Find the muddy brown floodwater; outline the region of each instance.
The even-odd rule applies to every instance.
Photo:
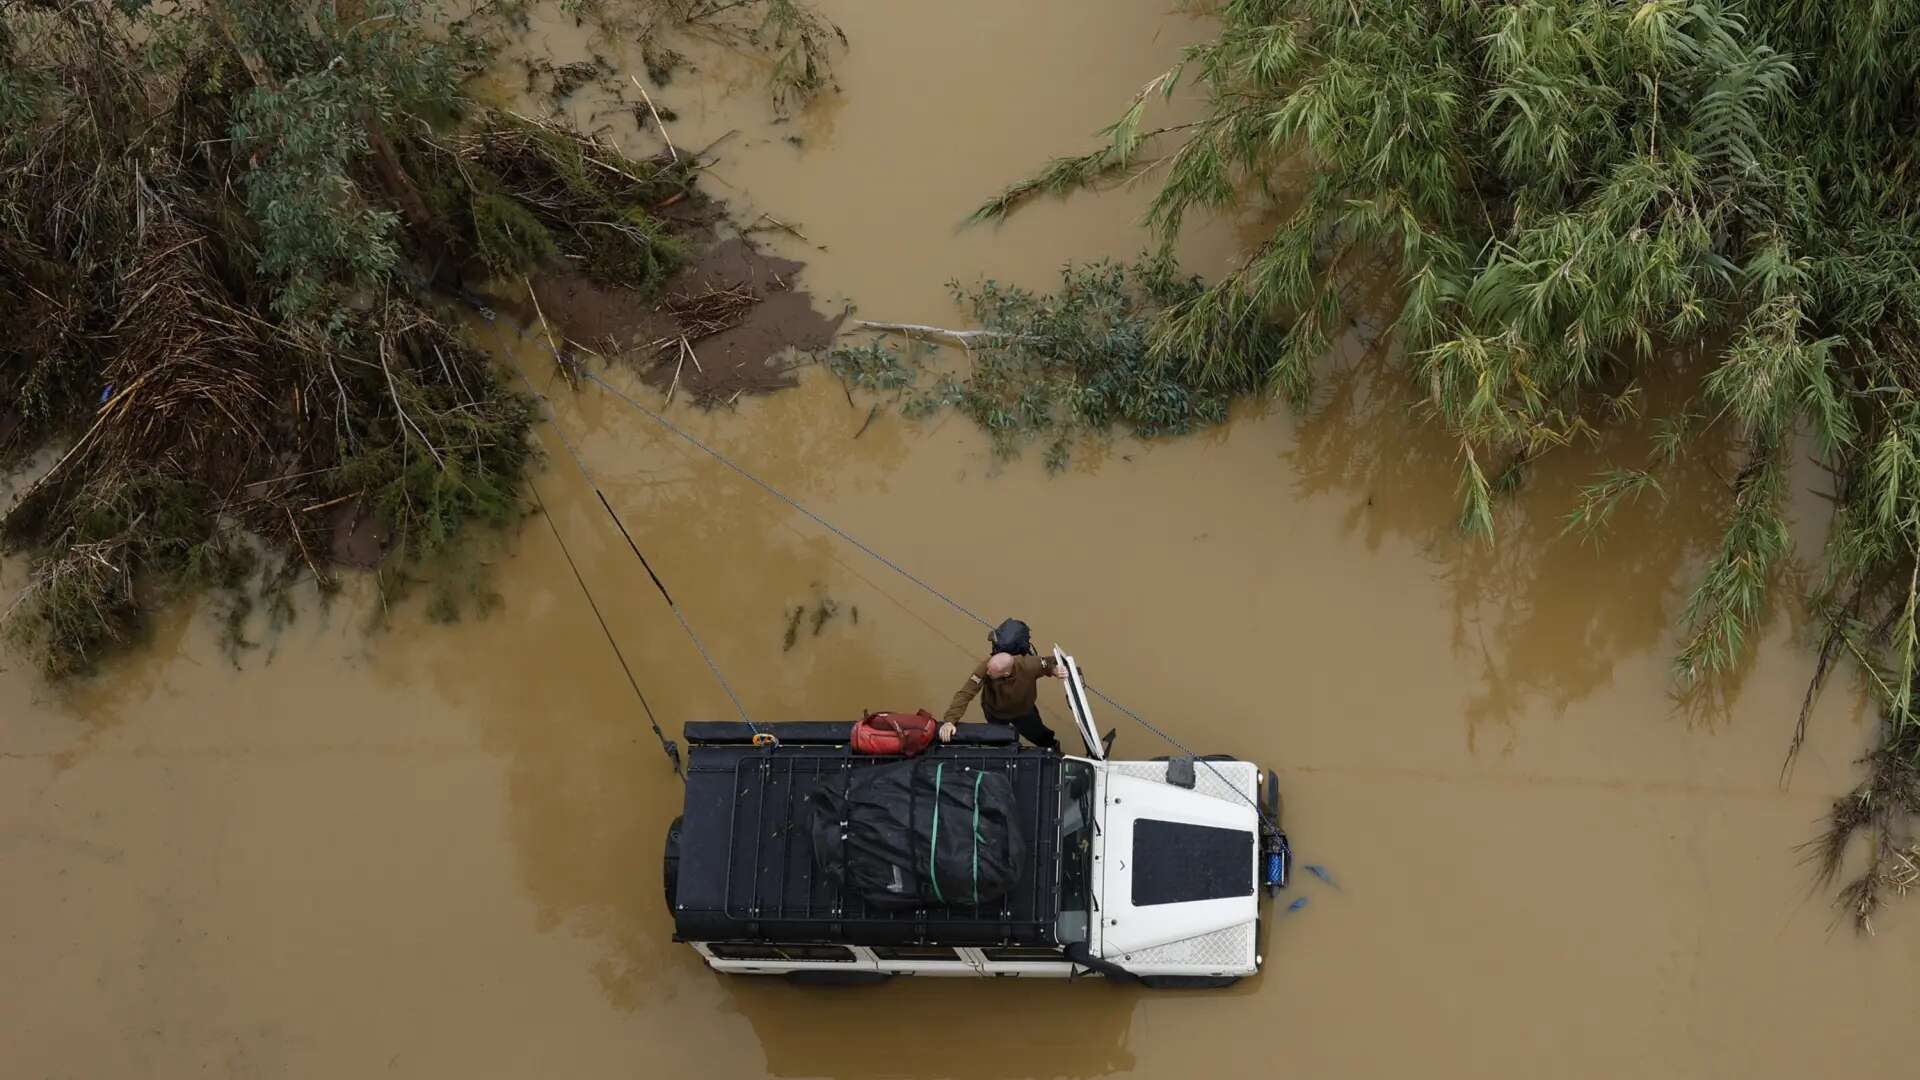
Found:
[[[1365,1076],[1776,1077],[1912,1075],[1909,1023],[1920,998],[1920,911],[1894,903],[1871,941],[1841,927],[1797,855],[1868,739],[1868,713],[1849,684],[1828,691],[1788,786],[1778,769],[1809,664],[1789,605],[1777,605],[1751,663],[1718,700],[1676,703],[1666,667],[1684,584],[1710,545],[1721,501],[1706,467],[1673,478],[1668,502],[1630,508],[1603,549],[1555,541],[1556,520],[1591,461],[1569,457],[1532,478],[1492,554],[1466,552],[1449,531],[1453,460],[1444,444],[1408,421],[1400,378],[1355,342],[1330,360],[1324,405],[1308,420],[1246,407],[1224,429],[1176,443],[1114,445],[1050,479],[1035,457],[997,466],[966,421],[864,420],[829,378],[709,415],[677,402],[678,421],[974,607],[1022,616],[1077,653],[1107,690],[1194,743],[1277,766],[1300,859],[1328,867],[1342,889],[1299,876],[1308,907],[1269,923],[1265,974],[1225,993],[1152,993],[1098,984],[911,981],[845,994],[714,975],[670,938],[657,873],[678,792],[549,532],[532,521],[495,569],[502,609],[487,619],[430,627],[413,605],[372,636],[365,584],[235,666],[220,655],[207,613],[181,610],[95,682],[54,693],[13,660],[0,678],[0,1071],[7,1077],[1035,1076]],[[807,287],[878,320],[952,322],[944,280],[988,275],[1044,286],[1064,258],[1137,251],[1144,190],[1033,207],[1003,230],[955,230],[977,199],[1048,155],[1077,146],[1203,28],[1153,2],[835,2],[824,5],[855,43],[837,69],[844,94],[772,127],[755,64],[714,62],[668,87],[678,141],[695,147],[737,126],[712,173],[718,193],[804,230],[759,239],[806,264]],[[559,419],[757,717],[850,717],[860,707],[939,705],[977,652],[979,629],[593,389],[560,399]],[[540,489],[663,721],[727,716],[723,697],[549,433]],[[1201,271],[1226,265],[1241,241],[1223,222],[1195,233],[1186,252]],[[826,596],[841,614],[784,648],[786,612]],[[572,60],[586,44],[571,24],[546,16],[526,41]],[[1801,478],[1802,539],[1819,534],[1815,478]],[[1158,754],[1152,736],[1117,719],[1123,753]]]

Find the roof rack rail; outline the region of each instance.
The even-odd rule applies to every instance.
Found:
[[[752,745],[755,733],[773,734],[782,745],[836,746],[848,743],[852,726],[849,722],[800,721],[748,724],[735,721],[695,721],[684,724],[684,736],[689,745]],[[958,745],[998,747],[1016,745],[1018,734],[1010,725],[965,723],[958,725],[953,743]]]

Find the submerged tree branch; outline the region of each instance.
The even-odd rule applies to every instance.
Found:
[[[958,330],[919,324],[854,320],[856,328],[913,336],[942,338],[965,346],[982,341],[1002,341],[1037,340],[1036,336],[984,329]]]

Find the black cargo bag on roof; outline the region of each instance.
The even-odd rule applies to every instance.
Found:
[[[922,758],[845,772],[808,796],[814,864],[823,879],[861,897],[870,907],[885,909],[995,905],[1018,882],[1028,843],[1020,828],[1013,785],[1007,773],[959,761]]]

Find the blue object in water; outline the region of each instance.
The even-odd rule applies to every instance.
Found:
[[[1304,908],[1308,902],[1308,897],[1302,896],[1293,901],[1287,909],[1287,913],[1290,914]]]
[[[1337,890],[1341,888],[1329,872],[1323,866],[1316,864],[1306,864],[1305,868],[1316,877]]]
[[[111,397],[114,389],[111,383],[102,388],[103,390],[100,399],[100,404],[104,405]]]

